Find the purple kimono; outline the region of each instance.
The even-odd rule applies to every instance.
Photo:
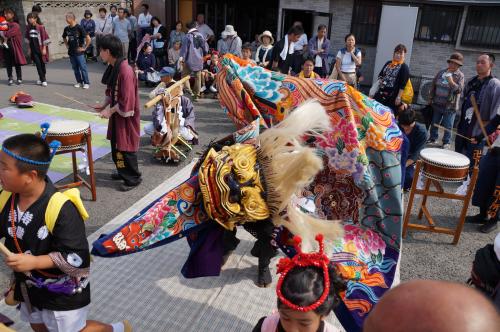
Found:
[[[120,65],[120,71],[118,75],[116,99],[119,106],[119,111],[113,114],[109,121],[107,135],[107,139],[111,140],[113,135],[113,130],[116,138],[116,147],[118,151],[131,152],[137,152],[139,148],[140,138],[140,112],[139,99],[137,85],[137,78],[132,68],[126,61],[122,61]],[[109,87],[106,92],[107,97],[111,95]]]
[[[7,39],[8,46],[12,48],[14,55],[15,64],[20,65],[27,65],[26,59],[23,52],[22,43],[22,39],[23,39],[20,27],[18,23],[14,22],[8,22],[8,30],[4,32],[4,35]]]

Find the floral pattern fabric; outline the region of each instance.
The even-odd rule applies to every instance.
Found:
[[[303,206],[304,210],[312,212],[318,217],[328,219],[339,219],[344,222],[345,236],[334,244],[332,259],[338,271],[348,282],[343,301],[356,330],[360,330],[364,319],[378,300],[392,284],[400,250],[402,218],[400,151],[403,141],[402,136],[390,109],[368,97],[343,82],[323,79],[303,79],[272,72],[228,55],[221,62],[221,70],[218,76],[219,98],[222,106],[238,128],[256,117],[260,117],[262,128],[270,127],[280,122],[297,106],[309,99],[317,99],[330,116],[332,130],[312,142],[323,155],[324,167],[310,186],[300,194],[299,201],[308,202],[309,207]],[[289,244],[291,236],[286,230],[277,230],[275,241],[290,257],[295,253]],[[309,208],[312,201],[314,205],[313,211]]]

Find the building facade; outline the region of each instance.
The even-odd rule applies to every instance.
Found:
[[[130,7],[134,13],[139,14],[141,3],[148,3],[152,14],[160,18],[167,29],[172,28],[178,19],[185,23],[195,18],[197,13],[203,13],[207,23],[214,31],[218,39],[226,24],[233,24],[243,41],[252,41],[256,35],[270,29],[278,41],[295,21],[301,21],[309,38],[316,33],[316,29],[319,24],[326,24],[331,42],[330,57],[332,62],[338,50],[343,47],[345,35],[352,32],[356,36],[357,46],[363,50],[363,62],[362,71],[365,78],[364,84],[369,86],[376,75],[376,59],[380,49],[380,41],[387,33],[379,33],[380,28],[397,19],[383,14],[388,7],[406,9],[413,8],[415,13],[413,22],[403,22],[415,26],[413,35],[405,39],[411,52],[409,62],[412,76],[433,76],[438,70],[446,66],[446,60],[451,53],[458,51],[462,53],[465,59],[463,68],[466,78],[475,74],[475,58],[482,52],[494,53],[500,61],[500,0],[428,0],[408,1],[394,0],[390,1],[376,0],[255,0],[246,2],[226,0],[130,0],[126,1],[110,0],[0,0],[0,8],[13,7],[18,13],[22,26],[26,15],[34,4],[40,4],[43,11],[41,16],[52,40],[50,50],[52,58],[59,58],[67,54],[61,36],[65,23],[64,14],[70,10],[80,19],[87,8],[96,16],[100,7],[109,8],[112,4]],[[388,34],[394,34],[397,41],[398,29],[394,29]]]

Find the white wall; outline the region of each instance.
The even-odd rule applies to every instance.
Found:
[[[376,57],[374,71],[374,77],[376,77],[376,73],[379,73],[385,63],[392,58],[394,47],[398,44],[404,44],[407,49],[406,58],[405,62],[411,66],[412,48],[415,28],[418,11],[418,7],[401,6],[383,5],[382,10],[377,47]]]

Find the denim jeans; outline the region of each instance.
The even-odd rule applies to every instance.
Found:
[[[77,83],[90,84],[88,74],[86,61],[84,56],[83,54],[81,55],[74,55],[70,56],[70,60],[74,73]]]
[[[430,139],[436,141],[437,141],[439,135],[438,131],[438,127],[434,126],[434,124],[440,125],[448,129],[453,129],[454,120],[456,113],[454,110],[445,110],[445,109],[435,105],[432,105],[433,109],[433,115],[432,122],[430,130]],[[449,130],[445,130],[442,140],[443,144],[450,144],[451,134]]]

